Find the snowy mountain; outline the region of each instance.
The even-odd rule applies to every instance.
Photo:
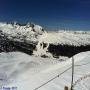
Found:
[[[39,35],[42,35],[43,31],[44,32],[42,27],[38,25],[33,24],[29,24],[23,25],[15,23],[11,24],[4,23],[0,23],[0,31],[7,36],[8,39],[22,42],[25,40],[28,41],[33,41],[31,42],[37,41]]]
[[[38,41],[38,39],[44,32],[43,28],[41,26],[33,24],[29,24],[29,23],[25,25],[23,25],[16,23],[10,24],[4,23],[0,23],[0,52],[4,52],[17,51],[26,52],[24,53],[32,54],[33,52],[33,48],[34,50]]]
[[[74,90],[90,90],[90,84],[89,86],[90,78],[90,70],[88,69],[90,66],[90,33],[88,30],[87,32],[83,31],[65,31],[61,30],[57,31],[50,31],[46,32],[41,26],[29,23],[25,25],[24,24],[14,23],[0,23],[0,90],[6,89],[11,90],[64,90],[65,85],[66,87],[67,85],[70,90],[71,84],[71,71],[72,57],[73,55],[75,65],[74,66],[75,71],[74,72],[74,82],[73,87],[74,85]],[[83,52],[83,51],[87,51],[88,52]]]
[[[83,31],[66,31],[60,30],[56,32],[57,31],[50,32],[46,32],[41,26],[33,24],[27,23],[29,24],[24,25],[17,23],[10,24],[9,22],[9,24],[5,23],[0,23],[0,52],[6,52],[15,51],[19,51],[27,53],[31,55],[32,55],[32,54],[36,56],[47,57],[52,57],[52,56],[56,58],[59,58],[59,56],[63,56],[70,57],[76,54],[81,52],[90,50],[90,33],[88,30],[87,32]]]

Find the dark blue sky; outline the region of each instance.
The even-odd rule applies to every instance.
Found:
[[[0,20],[1,22],[5,21],[4,22],[8,21],[8,22],[12,21],[16,21],[25,23],[31,21],[29,22],[33,22],[37,24],[43,25],[44,27],[53,28],[62,28],[62,29],[64,28],[69,29],[90,30],[90,0],[0,0]]]

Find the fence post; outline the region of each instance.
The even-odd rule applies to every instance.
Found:
[[[66,86],[65,85],[64,90],[68,90],[68,86]]]
[[[74,57],[72,57],[72,77],[71,86],[71,90],[73,90],[73,83],[74,75],[73,77],[74,73]]]

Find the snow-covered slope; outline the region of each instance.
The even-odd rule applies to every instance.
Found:
[[[0,76],[1,74],[0,79],[0,85],[3,87],[10,88],[14,87],[18,88],[15,90],[64,90],[64,87],[67,86],[70,88],[71,80],[71,62],[72,58],[71,58],[68,60],[60,62],[59,60],[53,59],[47,59],[38,57],[34,57],[27,55],[23,53],[17,52],[14,52],[10,53],[1,53],[0,56]],[[90,64],[90,52],[84,52],[79,54],[78,54],[74,56],[75,64],[74,81],[74,89],[77,90],[90,90],[90,84],[89,86],[90,78],[90,68],[89,70]],[[43,86],[37,89],[34,89],[42,85],[43,84],[44,84]],[[47,81],[52,80],[49,82]],[[59,77],[56,77],[57,76]],[[47,82],[49,83],[46,83]]]
[[[59,32],[54,32],[44,33],[41,37],[40,39],[39,37],[39,41],[42,42],[47,43],[51,43],[56,45],[59,44],[64,45],[64,44],[77,46],[84,45],[88,45],[89,44],[90,46],[90,32],[86,31],[88,32],[81,31],[83,32],[79,31],[57,31]]]

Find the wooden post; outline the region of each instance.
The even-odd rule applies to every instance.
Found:
[[[65,85],[64,90],[68,90],[68,87],[66,86]]]

